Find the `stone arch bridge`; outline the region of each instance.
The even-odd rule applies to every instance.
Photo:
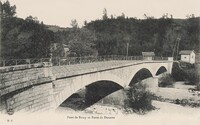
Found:
[[[4,72],[0,74],[0,78],[1,82],[0,87],[0,111],[5,112],[10,110],[15,112],[22,111],[34,112],[41,111],[45,111],[54,110],[63,102],[74,93],[80,89],[91,85],[95,83],[101,84],[101,81],[106,81],[110,83],[107,87],[112,88],[112,84],[118,85],[122,88],[126,87],[138,82],[138,81],[146,79],[150,77],[157,79],[158,75],[164,73],[164,72],[171,73],[173,61],[130,61],[126,60],[120,61],[114,60],[116,61],[109,61],[99,62],[80,64],[60,66],[56,66],[39,68],[23,69],[15,71],[10,71]],[[157,86],[157,82],[151,83],[150,81],[149,86],[153,87]]]

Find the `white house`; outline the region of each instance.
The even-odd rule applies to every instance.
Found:
[[[155,53],[153,52],[142,52],[143,59],[146,60],[153,60],[153,57],[155,57]]]
[[[187,62],[193,64],[195,63],[195,54],[193,50],[183,50],[178,53],[181,55],[181,60],[185,62]]]

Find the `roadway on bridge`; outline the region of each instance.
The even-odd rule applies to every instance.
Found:
[[[147,62],[153,62],[151,61],[132,60],[122,60],[124,61],[118,60],[113,60],[111,61],[97,62],[87,63],[79,64],[69,65],[59,66],[55,66],[51,67],[52,69],[53,76],[55,76],[57,78],[70,77],[70,76],[86,74],[87,73],[96,72],[100,71],[107,70],[115,68],[119,68],[124,66],[135,65]],[[152,61],[155,62],[162,62],[160,61]]]
[[[107,70],[109,69],[121,67],[125,66],[130,65],[141,63],[141,61],[137,61],[133,60],[135,61],[112,61],[96,62],[89,63],[77,64],[71,65],[57,66],[53,66],[52,68],[52,72],[55,77],[56,75],[56,78],[67,77],[75,75],[78,75],[88,73],[95,72],[103,70]]]

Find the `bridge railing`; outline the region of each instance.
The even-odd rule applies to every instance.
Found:
[[[34,58],[30,59],[12,59],[0,60],[0,67],[10,66],[23,65],[27,64],[28,65],[34,65],[38,64],[39,66],[39,63],[48,62],[50,62],[50,58],[43,58],[35,59],[37,58]]]
[[[92,56],[78,57],[74,57],[60,58],[56,58],[52,59],[53,66],[54,65],[67,65],[78,64],[85,63],[100,62],[104,61],[119,60],[141,60],[143,59],[142,56],[129,56],[113,55],[108,55],[104,56]]]
[[[26,65],[30,68],[31,67],[41,67],[45,65],[49,66],[54,65],[52,66],[69,65],[85,63],[99,62],[103,61],[120,60],[143,60],[145,59],[141,56],[133,56],[115,55],[107,55],[105,56],[93,56],[75,57],[57,58],[43,58],[35,59],[37,58],[27,59],[16,59],[0,60],[0,67],[12,66],[21,65]],[[168,57],[153,57],[152,60],[168,60]]]
[[[159,57],[155,56],[154,58],[153,56],[153,60],[168,60],[168,57]]]

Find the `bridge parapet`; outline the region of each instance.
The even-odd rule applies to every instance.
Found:
[[[57,58],[42,58],[24,59],[12,59],[0,60],[0,69],[2,69],[2,67],[8,67],[12,66],[13,68],[17,68],[13,66],[24,66],[24,68],[31,68],[38,67],[51,66],[50,62],[51,63],[55,66],[76,64],[86,63],[97,62],[107,61],[114,60],[144,60],[142,56],[132,56],[114,55],[107,55],[105,56],[91,56],[79,57],[75,57]],[[168,57],[154,57],[153,60],[168,60]]]
[[[4,95],[20,89],[28,87],[42,83],[51,81],[51,75],[48,73],[52,72],[47,68],[32,68],[34,69],[18,70],[20,71],[9,72],[1,73],[0,76],[0,96],[2,96]]]

